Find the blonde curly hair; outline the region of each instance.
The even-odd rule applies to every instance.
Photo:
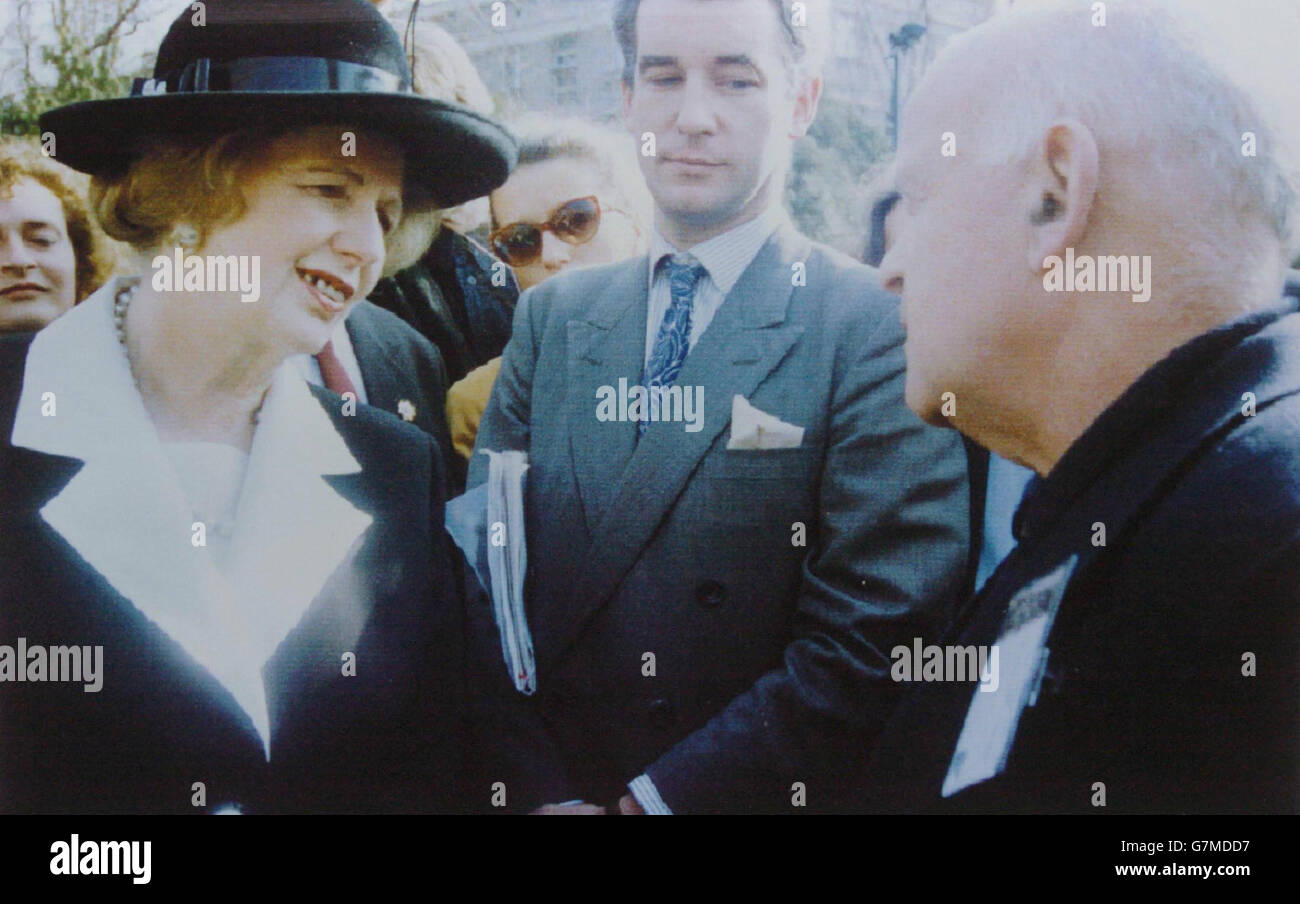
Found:
[[[115,260],[111,249],[92,221],[85,198],[86,180],[84,176],[46,157],[32,143],[19,139],[0,140],[0,198],[10,198],[16,184],[25,179],[32,180],[46,189],[58,199],[63,211],[67,234],[75,255],[75,295],[77,303],[82,301],[102,285],[111,274]]]

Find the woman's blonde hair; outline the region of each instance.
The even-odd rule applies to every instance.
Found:
[[[237,221],[247,210],[241,187],[250,168],[265,155],[268,146],[284,132],[252,129],[217,136],[179,136],[154,139],[123,173],[96,176],[90,183],[90,202],[95,215],[107,235],[128,244],[138,252],[149,252],[170,244],[203,246],[214,229]],[[386,239],[386,273],[392,272],[395,257],[400,261],[412,254],[407,246],[419,243],[423,232],[420,217],[432,208],[427,193],[408,184],[404,189],[403,217]],[[178,233],[178,226],[190,227],[198,234],[183,243]]]
[[[430,22],[419,22],[414,25],[413,89],[421,96],[462,104],[485,116],[492,116],[495,111],[495,102],[468,54],[446,30]]]
[[[216,137],[170,137],[157,139],[122,173],[93,177],[89,196],[96,217],[108,236],[126,243],[140,252],[154,250],[170,242],[181,244],[176,235],[177,227],[183,224],[198,230],[197,245],[202,246],[213,229],[234,221],[244,214],[245,202],[239,187],[240,177],[270,142],[271,137],[248,130]]]

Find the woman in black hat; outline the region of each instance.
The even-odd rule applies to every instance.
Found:
[[[563,798],[563,788],[546,782],[540,737],[516,710],[485,603],[466,604],[462,563],[443,530],[443,462],[429,437],[391,416],[305,383],[287,359],[320,350],[339,321],[373,287],[384,264],[385,240],[412,204],[455,204],[501,184],[513,163],[513,142],[498,125],[467,110],[412,96],[400,41],[364,0],[214,0],[176,20],[159,49],[154,78],[140,81],[129,98],[71,105],[41,117],[61,161],[93,175],[92,202],[105,229],[140,252],[140,270],[119,276],[41,334],[0,344],[0,810],[48,812],[371,811],[489,809],[497,779],[513,806]],[[481,782],[466,780],[465,760],[494,763]]]

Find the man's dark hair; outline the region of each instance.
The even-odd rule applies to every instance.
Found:
[[[614,19],[614,29],[624,61],[623,80],[628,87],[632,86],[635,80],[637,53],[636,21],[641,0],[619,0],[615,8]],[[812,30],[811,25],[796,27],[793,23],[792,0],[766,0],[778,17],[788,56],[789,71],[793,74],[810,59],[809,37]]]

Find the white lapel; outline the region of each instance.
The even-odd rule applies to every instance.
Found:
[[[322,407],[290,363],[278,369],[262,411],[238,505],[227,570],[233,583],[244,591],[248,619],[258,625],[258,662],[265,662],[295,626],[330,577],[356,546],[373,517],[355,508],[325,481],[325,475],[357,474],[362,470]]]
[[[209,549],[191,544],[194,515],[141,401],[112,324],[112,300],[121,282],[114,280],[40,333],[30,346],[12,438],[13,445],[83,460],[83,469],[41,510],[42,517],[125,598],[183,647],[231,693],[258,731],[269,759],[271,731],[261,670],[373,519],[344,500],[322,477],[326,474],[358,473],[360,468],[330,420],[291,365],[282,366],[272,381],[250,455],[225,571],[218,570]]]

